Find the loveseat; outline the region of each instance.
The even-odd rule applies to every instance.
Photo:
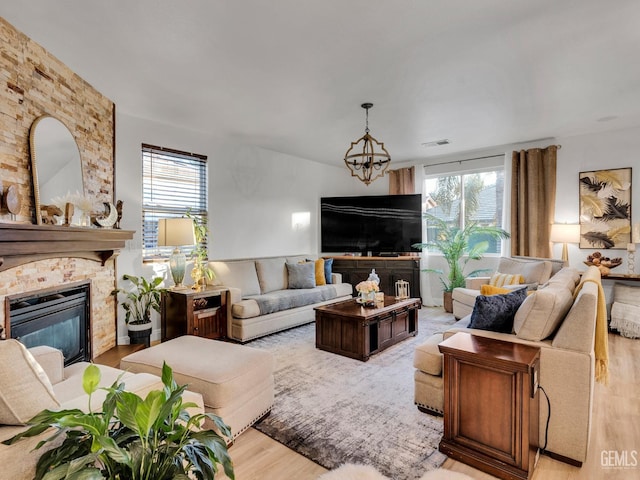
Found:
[[[578,466],[586,460],[590,433],[595,370],[594,340],[600,282],[600,272],[595,266],[580,275],[579,271],[566,267],[557,272],[545,285],[539,286],[536,292],[528,296],[517,309],[511,333],[499,333],[492,331],[468,328],[471,318],[470,314],[442,333],[434,335],[416,348],[414,357],[415,403],[422,410],[434,414],[442,414],[444,402],[443,383],[443,357],[438,348],[440,342],[458,332],[464,332],[505,341],[535,346],[541,348],[540,367],[540,383],[550,398],[551,412],[547,438],[545,432],[549,411],[544,400],[540,400],[539,435],[539,444],[542,448],[547,439],[547,452],[559,459]]]
[[[351,298],[353,289],[350,283],[342,283],[342,276],[330,269],[330,260],[317,259],[307,255],[287,256],[221,261],[213,261],[208,263],[215,273],[214,284],[229,287],[229,300],[227,304],[227,335],[231,338],[243,343],[262,336],[315,321],[314,308],[321,305]]]
[[[76,363],[65,368],[63,355],[59,350],[46,346],[40,346],[27,349],[15,340],[3,340],[0,345],[0,441],[6,440],[27,429],[23,424],[36,414],[46,408],[53,410],[77,408],[88,412],[88,395],[83,391],[82,380],[84,370],[89,364],[85,362]],[[53,431],[48,431],[38,436],[21,440],[9,446],[0,443],[0,479],[25,480],[34,478],[36,464],[39,457],[47,450],[46,446],[36,451],[32,451],[37,443],[50,435]],[[145,373],[135,374],[98,364],[101,372],[101,387],[109,387],[120,377],[126,389],[144,398],[150,390],[163,390],[164,386],[159,377]],[[191,413],[199,413],[204,411],[202,396],[197,393],[186,391],[183,396],[185,401],[194,402],[197,406]],[[106,394],[104,390],[98,390],[92,395],[91,404],[92,409],[101,407]]]
[[[534,290],[545,283],[563,267],[567,265],[562,260],[531,257],[513,256],[515,257],[500,257],[495,274],[512,275],[522,275],[522,283],[515,285],[503,285],[507,288],[520,288],[520,285],[526,285],[529,290]],[[465,287],[455,288],[452,293],[453,313],[456,319],[460,319],[472,313],[476,297],[480,294],[481,286],[489,283],[492,277],[486,276],[465,278]]]

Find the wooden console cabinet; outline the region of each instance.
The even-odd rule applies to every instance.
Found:
[[[359,282],[367,279],[372,269],[375,270],[380,279],[379,289],[386,295],[395,296],[395,284],[397,280],[403,280],[409,282],[410,296],[417,298],[420,297],[420,257],[361,257],[339,256],[333,257],[333,271],[342,274],[344,283],[350,283],[355,287]]]
[[[503,479],[528,479],[531,475],[537,460],[539,431],[538,388],[540,348],[477,336],[460,332],[441,343],[439,347],[444,356],[444,434],[438,449],[448,456]]]
[[[226,337],[227,321],[226,307],[228,290],[223,288],[208,288],[201,291],[196,291],[188,289],[182,290],[169,290],[162,295],[161,321],[161,338],[162,342],[184,335],[193,335],[213,339],[221,339]]]

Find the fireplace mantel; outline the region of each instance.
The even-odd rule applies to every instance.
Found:
[[[119,252],[125,245],[125,241],[133,238],[134,231],[128,230],[97,228],[85,228],[45,225],[0,223],[0,271],[2,271],[34,261],[52,258],[75,257],[88,259],[104,263]]]

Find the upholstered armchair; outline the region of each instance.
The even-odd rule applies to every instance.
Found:
[[[566,264],[561,260],[519,256],[517,257],[501,257],[495,273],[510,275],[521,275],[523,281],[513,285],[504,285],[504,288],[520,288],[526,285],[529,289],[536,289],[538,285],[543,284]],[[453,305],[453,313],[456,319],[461,319],[473,311],[476,297],[481,294],[481,285],[490,283],[492,276],[467,278],[465,288],[455,288],[452,293]]]

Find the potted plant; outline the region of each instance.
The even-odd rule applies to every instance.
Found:
[[[30,428],[2,443],[11,444],[23,438],[37,436],[52,427],[58,430],[37,444],[36,450],[49,442],[63,438],[62,443],[56,441],[56,446],[41,455],[37,462],[35,480],[74,479],[161,480],[194,478],[213,480],[220,464],[228,478],[234,479],[233,467],[223,436],[231,438],[230,430],[217,415],[206,413],[190,415],[187,410],[197,405],[183,402],[182,395],[187,386],[178,386],[173,379],[172,370],[164,363],[161,376],[165,389],[148,392],[145,399],[125,390],[119,378],[110,388],[103,388],[107,393],[101,409],[92,412],[91,397],[98,390],[100,371],[96,365],[87,366],[83,376],[83,388],[89,396],[88,414],[76,408],[56,411],[44,410],[29,421]],[[210,419],[221,434],[200,428],[206,418]]]
[[[480,241],[471,245],[470,241],[473,236],[479,235],[488,236],[495,239],[505,239],[510,237],[509,233],[499,227],[491,226],[482,226],[475,222],[471,222],[462,229],[443,220],[433,215],[427,213],[423,215],[428,221],[436,226],[438,231],[437,238],[431,242],[414,244],[413,247],[423,249],[431,246],[442,254],[449,268],[448,274],[445,276],[443,271],[438,269],[426,269],[422,271],[437,273],[441,275],[440,280],[443,286],[443,303],[445,311],[449,313],[453,312],[452,301],[452,292],[454,288],[465,286],[465,278],[487,271],[487,269],[478,269],[465,273],[465,267],[470,260],[480,260],[490,244],[486,241]]]
[[[193,263],[191,274],[194,284],[193,288],[197,289],[201,288],[205,285],[207,280],[212,281],[215,277],[215,273],[208,263],[208,253],[204,243],[208,240],[209,230],[206,221],[200,218],[194,217],[190,210],[185,215],[193,220],[194,224],[194,229],[196,244],[191,256]]]
[[[160,308],[161,295],[166,289],[159,286],[164,279],[160,276],[148,281],[143,277],[125,274],[122,279],[131,283],[132,288],[128,289],[117,288],[110,293],[116,297],[120,294],[124,295],[124,299],[121,303],[125,311],[125,322],[128,327],[128,333],[131,344],[143,344],[148,348],[150,345],[150,338],[152,326],[151,321],[151,314],[152,310],[160,313]]]

